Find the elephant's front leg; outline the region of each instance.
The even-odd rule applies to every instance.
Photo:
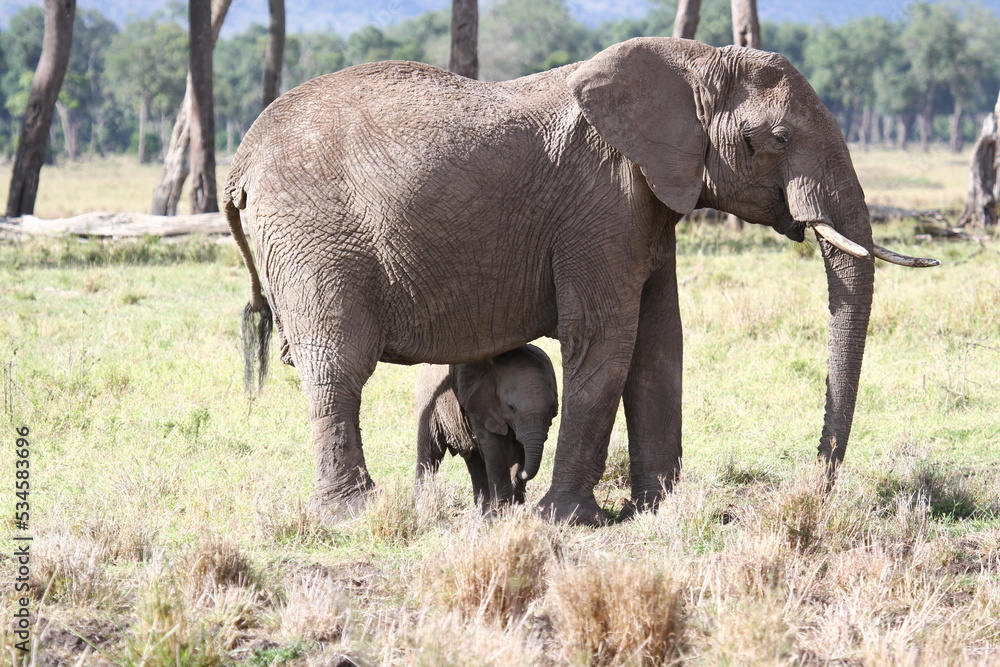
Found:
[[[476,437],[481,455],[485,465],[489,494],[487,498],[489,504],[496,508],[509,505],[514,501],[515,491],[510,474],[511,462],[511,452],[513,448],[513,436],[509,434],[505,435],[499,435],[481,427],[476,429]]]
[[[607,518],[594,497],[594,489],[604,472],[610,435],[628,371],[635,339],[638,313],[638,287],[633,294],[624,289],[611,300],[617,307],[615,312],[602,314],[598,304],[586,304],[576,312],[560,313],[560,336],[563,359],[563,400],[562,419],[555,454],[552,485],[538,505],[540,510],[554,519],[592,525],[602,524]],[[601,294],[600,285],[591,286],[591,294]]]
[[[632,498],[620,516],[621,520],[630,518],[636,511],[656,507],[665,489],[670,491],[679,474],[681,461],[681,406],[683,337],[678,303],[674,231],[672,226],[664,245],[665,262],[647,281],[642,295],[636,343],[623,397],[628,433]]]

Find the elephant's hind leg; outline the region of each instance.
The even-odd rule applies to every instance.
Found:
[[[366,466],[359,425],[360,402],[363,385],[374,371],[381,348],[376,321],[358,299],[353,301],[340,292],[336,303],[324,302],[323,297],[300,299],[310,306],[292,315],[286,308],[286,332],[293,357],[308,399],[310,418],[312,422],[316,457],[316,488],[309,506],[324,520],[335,521],[355,515],[363,508],[367,494],[374,486]]]
[[[462,455],[469,472],[473,488],[473,492],[475,500],[484,516],[489,512],[491,505],[491,498],[489,480],[485,460],[479,451],[474,449]]]
[[[308,395],[310,418],[312,422],[316,459],[316,488],[310,502],[310,508],[315,511],[325,520],[335,520],[356,515],[364,506],[366,495],[374,486],[366,466],[359,426],[361,387],[342,372],[343,365],[333,350],[316,351],[304,363],[301,355],[296,355],[297,365]]]
[[[637,510],[655,509],[665,490],[671,490],[680,473],[682,448],[681,437],[682,346],[683,338],[679,309],[674,255],[671,247],[670,259],[648,281],[642,297],[636,346],[623,397],[629,440],[632,499],[620,516],[621,520],[631,518]]]

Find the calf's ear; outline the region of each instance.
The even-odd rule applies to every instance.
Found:
[[[496,373],[492,359],[482,362],[462,364],[458,366],[456,381],[456,394],[460,405],[469,420],[479,421],[489,432],[499,435],[507,435],[508,426],[502,414],[496,386]]]

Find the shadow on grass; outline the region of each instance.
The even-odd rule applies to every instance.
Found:
[[[912,503],[922,500],[928,504],[931,518],[948,521],[1000,518],[1000,503],[981,477],[958,469],[942,461],[936,461],[905,447],[889,455],[890,461],[879,468],[881,472],[874,481],[875,494],[884,507],[889,507],[900,497],[910,498]]]

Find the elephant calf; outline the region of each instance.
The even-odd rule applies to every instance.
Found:
[[[540,349],[532,345],[525,345],[484,361],[462,364],[421,366],[416,385],[416,413],[418,425],[417,477],[436,472],[447,450],[464,458],[472,481],[474,493],[484,513],[494,506],[524,502],[525,483],[537,474],[549,428],[558,410],[558,395],[553,367],[549,357]]]

